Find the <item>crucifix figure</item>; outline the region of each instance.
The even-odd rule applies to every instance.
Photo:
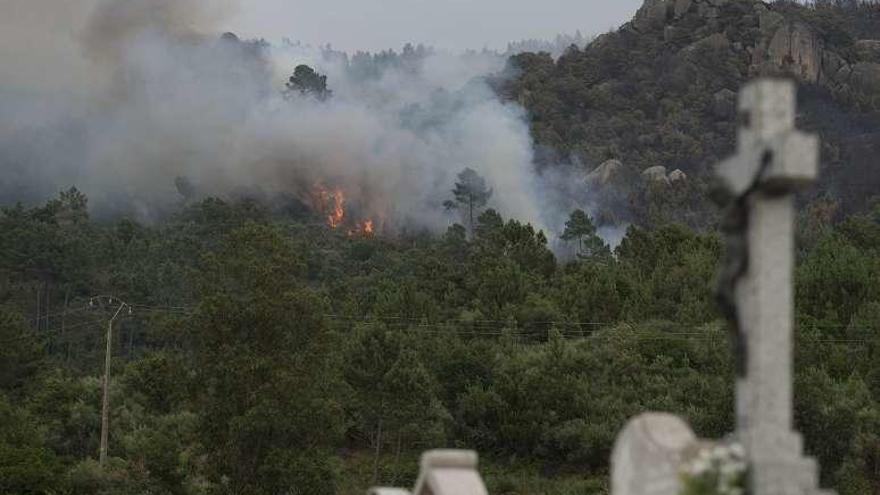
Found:
[[[737,360],[736,411],[737,438],[745,447],[749,463],[750,493],[754,495],[801,495],[823,493],[818,487],[816,462],[803,456],[801,436],[793,429],[793,292],[795,192],[808,186],[816,179],[818,170],[818,137],[795,130],[795,84],[789,80],[760,79],[745,86],[741,91],[739,105],[740,124],[736,155],[719,164],[717,173],[727,194],[727,210],[723,226],[727,240],[727,250],[720,277],[718,291],[719,302],[733,329]]]

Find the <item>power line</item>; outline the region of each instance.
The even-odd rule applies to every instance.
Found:
[[[426,317],[386,316],[361,317],[332,314],[324,314],[323,317],[341,322],[347,322],[365,325],[391,324],[427,334],[448,334],[494,336],[525,336],[534,337],[536,333],[521,328],[511,329],[507,327],[516,321],[483,319],[473,320],[458,318],[447,319],[440,322],[430,323]],[[655,332],[612,332],[598,335],[594,329],[588,332],[555,328],[563,337],[584,338],[614,338],[634,336],[641,340],[668,340],[674,338],[688,338],[692,340],[712,341],[727,339],[726,335],[710,335],[700,331]],[[590,326],[594,327],[624,325],[633,325],[619,322],[579,322],[557,321],[533,321],[526,324],[547,325],[552,327],[579,326]],[[823,338],[799,341],[821,344],[849,344],[880,343],[880,339],[846,339]],[[194,308],[186,306],[163,306],[133,305],[143,310],[189,314],[194,313]],[[475,329],[454,329],[449,326],[454,323],[472,325]],[[415,324],[410,322],[420,322]]]
[[[544,329],[533,331],[525,329],[514,320],[505,320],[453,318],[432,322],[426,317],[388,316],[377,316],[363,317],[324,313],[323,317],[341,324],[349,323],[366,326],[383,325],[429,335],[492,336],[531,337],[548,333]],[[607,322],[535,321],[524,324],[548,326],[563,338],[577,338],[599,340],[634,338],[640,341],[661,341],[679,339],[708,342],[727,339],[726,335],[720,334],[714,335],[699,331],[674,331],[670,332],[618,331],[598,332],[597,327],[628,326],[632,328],[634,324],[622,322]],[[139,312],[190,315],[196,311],[194,306],[163,306],[143,304],[127,304],[134,310],[134,314]],[[855,345],[880,343],[880,336],[876,339],[854,338],[800,338],[798,344],[815,345],[826,344]],[[23,340],[57,335],[62,330],[66,331],[97,323],[90,321],[46,330],[37,335],[26,335],[0,342],[7,343]],[[78,314],[88,307],[67,310],[67,314]],[[575,330],[570,327],[593,327],[590,331]],[[456,325],[463,325],[467,328],[456,328]],[[64,314],[57,312],[54,316]]]
[[[58,316],[64,316],[78,313],[89,309],[86,305],[82,307],[74,307],[65,311],[49,314],[42,315],[36,318],[25,320],[26,323],[31,324],[35,323],[39,321]]]
[[[430,319],[426,317],[385,316],[375,317],[363,317],[349,316],[330,314],[325,314],[324,316],[328,318],[354,320],[389,320],[422,321]],[[579,322],[557,321],[529,321],[530,324],[559,324],[583,326],[598,326],[618,324],[620,322]],[[516,320],[501,320],[479,319],[474,320],[463,318],[451,318],[443,320],[447,322],[473,323],[480,324],[500,324],[507,325]]]
[[[723,334],[714,335],[703,332],[638,332],[614,331],[599,333],[594,331],[588,332],[555,329],[557,333],[566,338],[579,338],[600,340],[635,338],[642,341],[658,341],[674,339],[682,339],[700,341],[712,341],[727,340],[727,336]],[[406,329],[419,333],[432,334],[455,334],[459,335],[533,337],[544,333],[532,332],[520,329],[507,329],[491,330],[484,328],[480,328],[473,330],[451,328],[443,324],[406,325]],[[880,343],[880,339],[838,339],[825,338],[800,341],[799,344],[809,343],[822,344],[853,344]],[[364,325],[377,325],[381,322],[359,321]]]
[[[43,331],[36,333],[31,332],[12,338],[0,341],[0,345],[3,345],[20,341],[29,340],[41,340],[51,336],[56,336],[66,331],[89,325],[97,325],[97,321],[89,321],[73,325],[66,325],[63,327],[57,327],[54,329]]]

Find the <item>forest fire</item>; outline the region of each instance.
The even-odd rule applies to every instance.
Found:
[[[313,206],[315,210],[326,216],[328,226],[334,229],[338,227],[343,221],[345,217],[344,202],[345,201],[343,191],[339,188],[328,189],[327,187],[320,183],[315,186],[312,194]]]
[[[356,223],[355,228],[348,231],[349,235],[354,236],[356,235],[369,236],[373,235],[374,231],[374,223],[372,219],[367,219]]]
[[[336,229],[345,223],[353,226],[346,232],[351,236],[359,235],[364,236],[369,236],[374,234],[374,221],[370,218],[351,222],[345,222],[347,217],[346,208],[345,194],[340,187],[328,188],[322,183],[317,183],[313,189],[312,194],[312,205],[315,211],[322,215],[325,215],[327,225],[332,229]]]

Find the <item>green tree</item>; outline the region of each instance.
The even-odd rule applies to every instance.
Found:
[[[640,298],[640,303],[633,301],[627,305],[632,317],[640,318],[659,318],[693,323],[706,322],[716,317],[716,309],[712,296],[712,280],[716,273],[720,250],[720,242],[716,234],[699,234],[684,226],[672,224],[653,229],[646,229],[632,226],[616,251],[624,274],[631,278],[634,289],[632,295]]]
[[[797,305],[804,313],[817,318],[824,318],[834,322],[838,329],[843,329],[850,323],[850,319],[862,304],[877,297],[880,292],[876,283],[877,277],[880,272],[880,260],[869,252],[859,248],[839,234],[833,234],[819,242],[797,269]]]
[[[43,437],[36,421],[23,410],[14,406],[4,396],[0,394],[0,493],[9,494],[35,494],[51,493],[57,491],[60,465],[54,453],[43,445]]]
[[[40,382],[34,385],[28,399],[28,410],[35,417],[40,418],[40,426],[44,432],[47,445],[58,455],[64,458],[74,458],[83,459],[97,454],[100,425],[101,384],[100,379],[92,376],[80,377],[72,376],[59,370],[55,370],[42,376]],[[111,443],[111,455],[115,455],[115,445]],[[111,380],[111,385],[117,383]]]
[[[414,341],[401,332],[387,329],[383,326],[371,325],[358,329],[347,350],[346,378],[354,390],[356,408],[353,414],[358,423],[358,429],[369,437],[369,442],[374,452],[374,483],[379,482],[379,457],[385,445],[392,444],[398,457],[404,444],[411,447],[442,443],[445,437],[443,422],[448,415],[437,397],[437,387],[434,379],[414,349]]]
[[[43,356],[43,348],[37,340],[32,331],[27,328],[22,317],[4,307],[0,307],[0,350],[0,392],[5,391],[9,392],[21,390],[36,373],[39,369]]]
[[[452,191],[455,200],[444,201],[444,206],[449,210],[461,208],[465,210],[465,218],[468,223],[469,231],[473,234],[477,212],[484,207],[492,196],[493,190],[489,188],[485,179],[474,170],[468,167],[457,175],[457,180]]]
[[[536,231],[531,224],[525,224],[515,220],[509,220],[505,223],[502,217],[493,209],[488,209],[478,217],[475,232],[473,255],[475,263],[490,263],[502,259],[508,259],[516,264],[521,269],[539,277],[548,277],[554,273],[556,266],[556,261],[551,251],[547,248],[548,240],[542,231]]]
[[[577,209],[572,212],[570,217],[560,238],[565,241],[577,241],[577,253],[578,257],[586,258],[601,255],[610,255],[610,250],[604,242],[597,234],[597,230],[591,218],[581,209]]]
[[[295,68],[293,75],[289,79],[286,85],[287,89],[285,94],[288,98],[294,95],[306,96],[310,96],[322,101],[329,99],[332,95],[332,91],[327,88],[327,76],[319,73],[307,65],[300,65]]]
[[[332,351],[335,344],[323,317],[326,310],[323,300],[299,281],[305,268],[294,246],[275,228],[254,224],[247,224],[228,235],[216,251],[205,257],[201,273],[202,301],[189,323],[196,341],[201,413],[200,438],[211,464],[210,472],[214,480],[224,484],[224,491],[243,494],[296,493],[334,493],[336,480],[333,451],[344,430],[340,353]]]

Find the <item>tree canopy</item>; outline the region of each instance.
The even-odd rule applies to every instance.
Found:
[[[39,207],[3,207],[0,221],[0,342],[0,488],[11,493],[297,493],[358,493],[374,483],[411,484],[420,451],[447,444],[476,448],[484,456],[489,489],[551,493],[602,492],[613,438],[629,416],[648,409],[683,413],[701,436],[721,437],[732,428],[734,374],[724,325],[715,308],[710,290],[720,252],[719,236],[678,225],[631,227],[613,252],[591,251],[596,229],[585,212],[572,212],[565,238],[585,243],[580,257],[556,258],[542,232],[488,208],[476,217],[472,236],[456,223],[443,236],[355,237],[250,202],[209,199],[184,205],[174,217],[152,225],[66,214],[86,199],[68,193]],[[814,239],[804,246],[797,265],[796,420],[810,451],[820,458],[826,483],[844,494],[870,493],[880,482],[872,463],[880,451],[880,356],[876,330],[880,323],[880,252],[872,239],[880,238],[880,216],[872,208],[821,229],[824,209],[806,209],[798,225]],[[133,313],[117,322],[113,344],[110,462],[101,470],[97,463],[105,316],[85,303],[94,294],[111,294],[132,304]]]
[[[560,238],[565,241],[577,241],[577,255],[580,257],[587,257],[603,255],[610,255],[610,250],[601,238],[597,234],[597,230],[591,218],[582,209],[577,209],[572,212],[570,217]]]
[[[320,101],[324,101],[332,96],[332,91],[328,89],[327,82],[327,76],[320,74],[307,65],[302,64],[297,66],[286,84],[287,89],[286,94],[289,98],[295,95],[313,97]]]
[[[488,185],[485,179],[474,170],[466,166],[458,175],[452,192],[453,196],[453,200],[445,201],[444,206],[449,210],[462,209],[464,213],[464,217],[471,233],[474,229],[476,216],[492,197],[493,191]]]

